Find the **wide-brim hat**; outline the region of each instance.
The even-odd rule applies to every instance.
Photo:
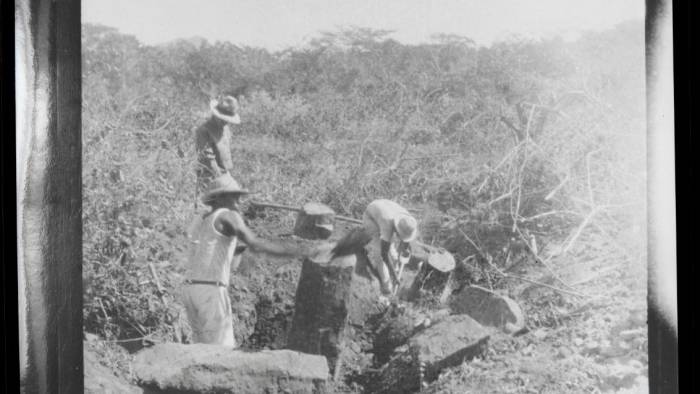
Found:
[[[220,100],[216,100],[217,104],[217,108],[219,105],[223,105],[231,111],[231,115],[223,114],[227,116],[225,117],[220,115],[215,112],[213,113],[214,117],[225,121],[228,123],[235,124],[237,125],[241,123],[240,117],[238,113],[239,107],[238,102],[235,97],[231,96],[225,96]]]
[[[408,215],[404,215],[394,219],[394,225],[397,232],[399,238],[404,242],[410,242],[414,241],[417,237],[418,233],[418,225],[416,219]]]
[[[205,204],[217,197],[226,194],[240,194],[238,195],[251,194],[248,190],[242,188],[236,180],[229,174],[227,173],[221,175],[213,180],[208,190],[203,194],[202,200]]]

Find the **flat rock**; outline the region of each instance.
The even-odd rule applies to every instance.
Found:
[[[496,327],[500,328],[511,334],[519,331],[525,327],[525,319],[521,308],[516,302],[509,298],[495,293],[483,288],[476,286],[471,286],[465,288],[457,294],[451,297],[449,301],[449,306],[453,313],[458,314],[466,314],[473,318],[482,325]]]
[[[407,351],[394,357],[381,370],[370,391],[382,393],[399,393],[414,392],[420,389],[421,385],[420,376],[423,369],[423,380],[427,382],[435,380],[443,369],[461,364],[464,360],[468,360],[484,353],[487,347],[489,336],[487,332],[478,322],[466,315],[453,315],[445,318],[436,324],[420,332],[408,341]]]
[[[426,379],[431,380],[436,377],[441,369],[461,364],[466,359],[471,359],[483,353],[490,337],[488,333],[477,321],[466,315],[453,315],[444,319],[433,326],[428,328],[409,340],[409,347],[410,351],[418,361],[426,366]]]
[[[328,364],[323,356],[312,355],[286,350],[251,352],[245,352],[215,345],[201,344],[186,345],[174,343],[160,344],[137,353],[134,362],[134,370],[141,386],[146,387],[148,393],[171,393],[176,392],[205,393],[325,393],[328,374]]]

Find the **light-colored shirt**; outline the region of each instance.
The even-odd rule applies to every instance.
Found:
[[[393,201],[385,199],[379,199],[369,203],[363,216],[363,222],[366,229],[374,236],[379,235],[379,239],[390,243],[395,232],[394,220],[404,216],[412,216],[405,208]]]
[[[221,208],[204,217],[199,216],[192,222],[188,230],[188,238],[190,242],[190,251],[187,266],[187,278],[193,280],[219,281],[228,285],[231,268],[236,271],[237,267],[231,267],[237,243],[237,236],[229,237],[217,231],[214,225],[216,219],[227,208]],[[237,264],[241,259],[235,259]],[[237,215],[236,211],[230,211]]]
[[[199,159],[213,174],[217,175],[233,167],[230,149],[231,149],[231,137],[232,131],[228,124],[222,124],[222,121],[213,116],[195,130],[195,144]]]

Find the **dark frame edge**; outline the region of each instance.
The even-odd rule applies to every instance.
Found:
[[[81,46],[80,1],[18,0],[15,4],[15,30],[25,38],[17,41],[18,67],[18,90],[23,89],[23,100],[18,99],[16,105],[25,122],[17,121],[18,209],[18,277],[20,320],[19,324],[20,360],[20,390],[31,394],[35,392],[83,393],[82,304],[81,86]]]

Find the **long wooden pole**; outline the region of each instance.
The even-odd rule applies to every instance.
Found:
[[[303,209],[286,205],[270,203],[256,202],[254,201],[250,203],[255,206],[265,208],[269,208],[293,211],[299,213]],[[339,220],[353,223],[358,224],[362,224],[361,220],[345,216],[335,215],[335,219]]]

